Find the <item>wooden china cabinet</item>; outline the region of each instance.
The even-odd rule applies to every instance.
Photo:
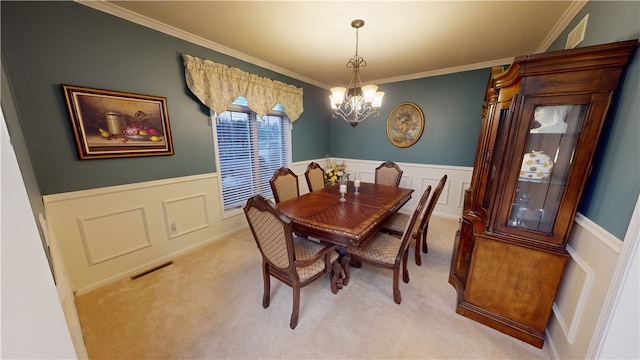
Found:
[[[457,290],[457,313],[541,348],[544,342],[544,333],[568,256],[566,245],[585,183],[590,171],[595,150],[613,95],[625,66],[637,44],[637,40],[517,57],[507,69],[497,68],[493,69],[487,88],[480,134],[470,188],[465,191],[464,208],[454,246],[449,281]]]

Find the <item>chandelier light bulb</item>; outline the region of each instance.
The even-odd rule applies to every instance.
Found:
[[[383,97],[384,97],[385,93],[383,92],[377,92],[376,91],[374,100],[372,102],[372,107],[377,108],[378,108],[381,106]]]
[[[375,99],[376,93],[378,86],[376,85],[365,85],[367,86],[362,86],[362,90],[363,96],[365,102],[370,103]]]
[[[344,87],[333,87],[335,88],[331,88],[331,90],[332,94],[330,98],[332,103],[338,106],[343,103],[345,95],[345,93],[347,89]]]

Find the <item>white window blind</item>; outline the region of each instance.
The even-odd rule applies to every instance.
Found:
[[[275,171],[282,166],[289,166],[290,160],[290,126],[288,120],[281,111],[281,107],[276,107],[271,114],[260,118],[246,106],[246,101],[241,96],[230,109],[218,115],[215,119],[214,136],[216,143],[218,171],[221,180],[224,209],[228,210],[244,206],[248,198],[256,194],[260,194],[269,198],[273,197],[269,182]]]

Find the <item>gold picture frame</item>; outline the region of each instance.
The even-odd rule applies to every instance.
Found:
[[[387,122],[387,136],[390,142],[394,145],[401,148],[409,147],[416,143],[420,138],[424,129],[424,114],[420,107],[414,103],[408,102],[403,102],[395,107],[390,113]]]
[[[170,155],[174,153],[168,116],[167,101],[165,97],[137,94],[69,85],[62,85],[71,121],[80,160],[126,157],[165,155]]]

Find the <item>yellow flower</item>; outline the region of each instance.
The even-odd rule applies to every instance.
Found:
[[[333,185],[338,181],[340,177],[349,175],[345,173],[346,166],[346,162],[344,160],[340,163],[337,162],[328,155],[326,156],[325,175],[325,180],[328,185]]]

